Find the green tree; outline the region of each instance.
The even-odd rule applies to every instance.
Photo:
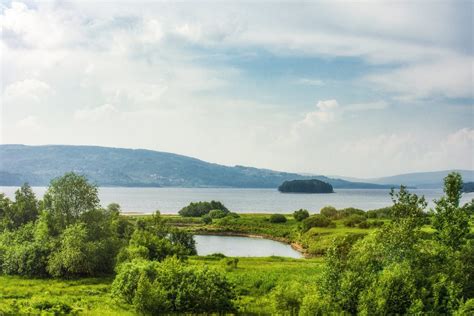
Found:
[[[44,205],[47,210],[51,212],[54,221],[55,227],[58,233],[71,224],[75,223],[83,213],[99,207],[98,191],[97,186],[90,184],[84,176],[71,172],[61,177],[52,180],[50,185],[44,197]]]
[[[300,210],[294,211],[293,216],[294,217],[296,221],[300,222],[309,217],[309,212],[307,210],[303,209],[298,209]]]
[[[466,237],[469,233],[469,219],[468,208],[459,206],[462,194],[462,188],[463,184],[462,179],[459,173],[453,172],[444,179],[444,191],[445,195],[435,202],[433,225],[436,230],[435,235],[438,240],[443,244],[454,249],[458,249],[466,242]]]

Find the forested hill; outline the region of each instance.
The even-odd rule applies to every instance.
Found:
[[[206,162],[198,159],[170,153],[139,149],[130,149],[89,146],[74,146],[58,145],[36,146],[14,145],[0,145],[0,185],[20,185],[25,182],[39,186],[48,184],[51,179],[62,175],[66,172],[72,171],[86,175],[90,180],[101,186],[150,187],[172,186],[177,187],[224,187],[247,188],[277,188],[283,181],[298,179],[319,179],[330,184],[335,188],[387,188],[392,186],[353,182],[321,176],[313,176],[309,177],[296,174],[239,166],[231,167]]]

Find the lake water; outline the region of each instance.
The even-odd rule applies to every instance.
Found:
[[[261,257],[276,256],[296,258],[303,258],[302,254],[292,248],[290,245],[275,241],[266,239],[246,237],[222,236],[200,235],[195,235],[196,247],[198,255],[208,255],[218,253],[233,257]]]
[[[366,210],[379,208],[391,205],[389,190],[383,189],[370,190],[360,189],[338,189],[334,194],[282,194],[275,189],[240,189],[218,188],[133,188],[111,187],[100,187],[99,192],[101,204],[105,206],[112,202],[119,203],[124,211],[129,212],[150,213],[156,210],[169,214],[176,213],[183,207],[191,202],[217,200],[221,201],[232,211],[244,213],[288,213],[301,208],[307,209],[312,213],[316,213],[324,206],[331,205],[337,208],[354,207]],[[424,195],[429,202],[440,197],[443,193],[441,189],[414,189],[410,191],[420,195]],[[12,198],[17,187],[0,187],[0,191]],[[46,187],[33,187],[34,191],[40,199],[46,191]],[[462,201],[464,203],[474,198],[474,193],[464,194]]]

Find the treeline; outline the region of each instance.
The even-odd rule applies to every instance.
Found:
[[[91,184],[82,176],[73,173],[69,173],[52,181],[42,200],[38,201],[30,187],[26,184],[17,190],[13,202],[1,193],[0,198],[0,272],[4,274],[32,277],[49,277],[72,278],[117,274],[112,285],[112,293],[115,297],[131,304],[141,313],[170,312],[213,312],[234,311],[232,300],[234,295],[231,286],[223,273],[213,269],[189,267],[186,263],[187,256],[196,254],[195,243],[191,234],[169,227],[158,212],[150,217],[133,220],[120,215],[120,207],[116,204],[112,204],[105,208],[100,207],[97,187]]]
[[[331,184],[315,179],[309,180],[298,180],[286,181],[281,184],[278,188],[279,191],[283,193],[334,193],[333,188]]]

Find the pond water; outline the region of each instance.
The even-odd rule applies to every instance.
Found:
[[[197,235],[195,235],[196,247],[198,255],[207,255],[219,253],[232,257],[261,257],[276,256],[296,258],[303,258],[301,253],[293,249],[290,245],[283,243],[271,240],[259,238],[234,236]]]

